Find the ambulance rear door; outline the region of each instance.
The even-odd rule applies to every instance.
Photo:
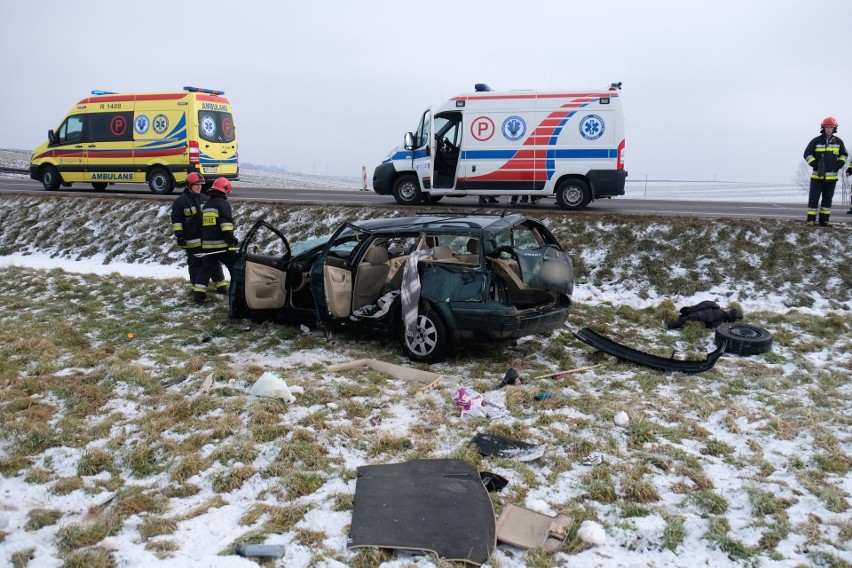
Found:
[[[228,99],[216,94],[199,93],[195,95],[197,111],[192,118],[194,124],[191,137],[197,140],[199,151],[200,169],[203,175],[214,178],[221,176],[230,179],[238,179],[239,170],[237,137],[233,115]]]

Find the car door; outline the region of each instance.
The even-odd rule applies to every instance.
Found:
[[[245,237],[238,251],[238,258],[232,278],[237,293],[235,297],[239,299],[237,307],[245,308],[247,312],[257,315],[263,312],[284,309],[287,304],[287,272],[292,254],[290,246],[285,236],[270,224],[261,219],[254,224]],[[276,238],[261,238],[265,231],[271,231]]]
[[[49,146],[49,150],[55,158],[57,167],[64,182],[78,182],[84,180],[86,164],[86,152],[85,141],[87,126],[87,114],[75,114],[67,117],[59,127],[51,139]]]
[[[326,322],[349,317],[352,311],[353,284],[356,278],[353,259],[363,254],[364,237],[369,234],[352,224],[346,223],[335,232],[313,265],[311,272],[311,284],[318,321]]]

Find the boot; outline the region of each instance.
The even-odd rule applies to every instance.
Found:
[[[207,298],[206,299],[206,294],[207,293],[203,292],[194,291],[193,294],[193,302],[196,304],[201,304],[205,302]]]
[[[812,226],[816,224],[816,214],[812,214],[810,212],[807,216],[807,220],[806,221],[807,225]]]
[[[830,226],[829,220],[830,216],[830,212],[821,212],[819,216],[819,220],[818,222],[819,226],[826,226],[824,227]]]
[[[847,214],[849,215],[852,215],[852,208],[851,206],[848,212],[847,210]]]

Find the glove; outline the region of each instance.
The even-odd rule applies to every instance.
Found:
[[[231,237],[233,238],[229,241],[228,242],[229,247],[237,247],[239,243],[238,239],[235,237]]]
[[[846,176],[852,176],[852,166],[850,166],[846,171]]]
[[[182,238],[183,237],[178,237],[177,240],[177,244],[181,247],[185,248],[187,243],[186,239]]]

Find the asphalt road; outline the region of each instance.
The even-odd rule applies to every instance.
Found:
[[[741,218],[804,219],[806,203],[779,203],[655,200],[618,197],[593,201],[584,212],[592,214],[611,214],[673,216],[707,218]],[[346,190],[314,190],[250,187],[237,184],[230,198],[235,201],[244,200],[282,201],[308,204],[328,204],[399,208],[392,196],[380,196],[371,191],[367,192]],[[151,193],[145,184],[125,184],[111,186],[103,192],[97,192],[83,184],[77,184],[69,188],[63,188],[51,194],[73,197],[118,195],[173,200],[181,190],[177,188],[173,194],[160,196]],[[433,211],[448,208],[484,208],[490,211],[500,210],[508,205],[509,197],[502,196],[499,204],[479,205],[477,197],[445,198],[439,202],[423,207]],[[14,178],[0,178],[0,193],[46,193],[38,181]],[[519,203],[511,206],[513,211],[556,210],[554,199],[546,199],[535,205]],[[852,227],[852,215],[845,214],[847,209],[843,207],[836,207],[831,220]]]

